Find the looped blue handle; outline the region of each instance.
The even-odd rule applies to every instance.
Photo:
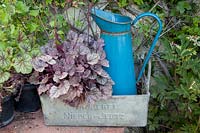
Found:
[[[142,76],[142,75],[144,71],[145,67],[149,60],[153,51],[157,41],[158,41],[160,35],[162,30],[162,23],[158,16],[152,13],[148,12],[144,13],[143,13],[139,15],[133,20],[132,25],[135,25],[138,20],[144,17],[148,16],[152,17],[157,20],[158,24],[159,24],[159,28],[157,33],[153,41],[151,46],[145,59],[142,67],[140,72],[139,73],[138,77],[136,81],[137,82],[139,81]]]

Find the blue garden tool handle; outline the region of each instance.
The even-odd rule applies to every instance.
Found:
[[[143,64],[143,65],[140,71],[137,79],[136,82],[138,82],[142,76],[142,75],[144,71],[145,67],[149,60],[153,51],[157,41],[158,41],[160,35],[162,30],[162,23],[158,16],[152,13],[148,12],[144,13],[143,13],[139,15],[133,20],[132,25],[135,25],[138,20],[144,17],[148,16],[152,17],[157,20],[158,24],[159,24],[159,28],[157,33],[148,52]]]

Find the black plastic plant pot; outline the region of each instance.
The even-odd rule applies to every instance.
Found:
[[[41,108],[41,105],[38,93],[37,92],[37,86],[35,85],[30,84],[26,84],[20,88],[18,88],[18,94],[17,94],[19,98],[18,100],[15,100],[15,110],[19,112],[34,112]]]
[[[4,98],[3,99],[1,105],[2,111],[0,113],[0,128],[5,126],[7,125],[13,120],[14,116],[14,101],[12,96],[8,96]]]

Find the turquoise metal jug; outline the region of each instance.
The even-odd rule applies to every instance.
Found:
[[[158,17],[157,15],[147,12],[148,13],[143,13],[139,15],[133,20],[129,17],[116,14],[93,8],[91,12],[92,17],[100,29],[101,31],[101,38],[103,38],[105,42],[105,46],[104,49],[106,53],[106,56],[109,62],[110,66],[110,67],[104,69],[109,73],[109,74],[115,83],[113,87],[113,95],[133,95],[137,94],[136,84],[140,79],[141,78],[144,71],[145,67],[149,60],[157,41],[158,41],[160,35],[162,30],[162,23]],[[157,33],[149,50],[145,59],[137,80],[135,75],[134,68],[134,63],[132,47],[132,41],[131,26],[136,24],[136,23],[139,19],[145,17],[143,16],[148,16],[152,17],[156,19],[159,25],[159,28]]]

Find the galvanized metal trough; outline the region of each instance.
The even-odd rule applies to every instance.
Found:
[[[108,100],[104,100],[100,101],[95,104],[77,108],[70,107],[70,106],[62,102],[61,100],[57,99],[53,100],[51,99],[46,95],[44,95],[40,96],[40,100],[41,100],[45,123],[47,125],[56,125],[79,126],[105,126],[136,127],[142,127],[146,126],[147,122],[148,106],[150,94],[149,93],[147,94],[140,95],[122,96],[114,96],[110,99]]]

